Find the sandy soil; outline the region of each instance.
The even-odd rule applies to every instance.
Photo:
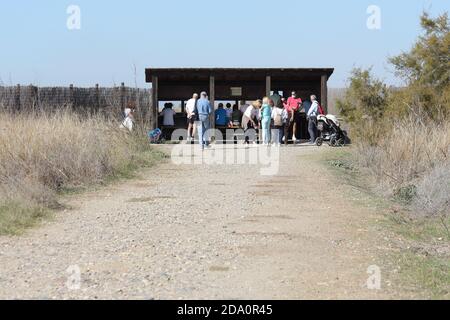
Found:
[[[64,199],[73,208],[57,213],[55,218],[19,237],[0,237],[0,298],[74,299],[180,299],[310,299],[393,298],[402,297],[402,293],[391,285],[386,277],[382,277],[381,290],[369,290],[366,285],[368,266],[379,265],[383,276],[383,263],[379,258],[385,249],[372,223],[378,213],[372,207],[356,205],[348,196],[359,197],[350,187],[341,186],[338,180],[316,159],[327,147],[281,147],[281,160],[278,174],[271,176],[261,176],[258,165],[176,165],[169,162],[143,172],[140,178],[115,184],[109,187]],[[70,274],[80,268],[79,289],[76,274]]]

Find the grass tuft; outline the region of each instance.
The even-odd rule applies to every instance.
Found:
[[[11,201],[0,204],[0,234],[5,235],[18,235],[22,234],[24,230],[33,226],[40,222],[41,220],[50,216],[50,210],[42,206],[34,205],[36,206],[26,206],[23,204]]]

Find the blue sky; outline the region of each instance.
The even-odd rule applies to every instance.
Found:
[[[5,84],[67,85],[73,83],[78,86],[91,86],[98,82],[103,87],[123,82],[133,87],[135,82],[134,65],[137,71],[136,82],[139,87],[145,87],[144,71],[145,67],[335,67],[335,73],[330,80],[330,87],[343,87],[349,72],[354,66],[373,67],[376,74],[391,84],[397,83],[386,60],[387,56],[409,49],[420,32],[419,17],[424,9],[435,15],[450,10],[450,1],[442,0],[317,0],[313,1],[293,0],[232,0],[224,1],[200,0],[130,1],[96,0],[42,0],[36,1],[16,0],[0,2],[1,49],[0,54],[0,79]],[[365,24],[369,16],[366,11],[369,5],[377,5],[381,10],[381,30],[369,30]],[[66,11],[71,4],[81,7],[81,30],[68,30],[66,23],[69,16]]]

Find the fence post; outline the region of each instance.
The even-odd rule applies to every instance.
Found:
[[[97,111],[101,110],[100,109],[100,98],[99,85],[98,82],[95,86],[95,91],[96,107]]]
[[[124,110],[125,106],[125,86],[124,82],[121,83],[120,100],[121,110]]]
[[[69,103],[72,109],[74,109],[75,104],[74,89],[73,84],[70,84],[69,89]]]
[[[20,84],[17,84],[15,92],[14,104],[13,109],[14,113],[16,111],[20,111],[21,107],[21,103],[20,99],[21,91],[20,93],[21,89]]]
[[[29,106],[30,109],[34,111],[35,109],[38,105],[38,87],[31,84],[30,83],[29,90],[29,99],[27,102]]]

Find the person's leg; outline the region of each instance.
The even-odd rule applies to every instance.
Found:
[[[257,130],[257,138],[258,142],[256,143],[261,144],[263,143],[263,138],[262,136],[263,134],[262,121],[259,121],[259,126]]]
[[[313,141],[314,135],[312,128],[312,122],[310,117],[308,120],[308,131],[309,135],[310,139],[309,137],[309,141],[311,144],[312,139]]]
[[[203,120],[202,122],[200,118],[200,121],[196,122],[198,123],[198,131],[199,143],[202,147],[203,149],[204,145],[204,125]]]
[[[284,129],[282,134],[284,137],[284,142],[287,146],[288,142],[289,132],[290,127],[290,123],[288,121],[288,123],[284,125]]]
[[[279,129],[273,128],[272,131],[271,138],[271,142],[273,143],[277,143],[278,139],[278,134],[277,136],[278,130]]]
[[[313,120],[313,125],[314,137],[315,137],[313,142],[315,142],[315,140],[316,140],[318,136],[317,123],[317,117],[314,117]]]
[[[210,143],[209,128],[210,130],[210,118],[208,117],[207,116],[204,122],[204,137],[205,145],[207,145],[207,147]]]
[[[247,143],[248,139],[246,135],[245,137],[245,132],[247,131],[248,125],[249,120],[248,119],[244,114],[242,117],[241,126],[244,132],[244,138],[243,142],[244,144]]]
[[[196,135],[196,129],[197,129],[195,125],[195,123],[193,123],[192,126],[192,139],[193,137],[193,140]]]
[[[298,111],[295,113],[294,120],[294,130],[293,128],[295,138],[296,140],[300,140],[301,136],[301,115],[300,111]]]
[[[285,127],[287,126],[282,126],[278,129],[279,133],[278,131],[279,139],[279,144],[282,144],[283,140],[283,136],[285,133]]]
[[[263,123],[261,123],[261,131],[262,139],[260,143],[262,142],[264,145],[266,142],[266,133],[265,128]]]
[[[295,142],[297,138],[297,122],[296,122],[297,120],[295,116],[294,117],[293,128],[293,132],[292,139],[294,143],[295,143]]]
[[[313,117],[310,117],[308,121],[308,130],[310,137],[310,143],[314,143],[316,139],[315,125]]]
[[[266,143],[268,144],[270,143],[271,127],[270,129],[271,124],[271,120],[270,118],[266,120]]]
[[[203,121],[202,122],[202,144],[204,147],[207,143],[207,137],[208,139],[207,130],[208,130],[207,121],[205,120]]]
[[[253,127],[249,118],[247,116],[246,118],[246,122],[244,131],[245,137],[244,143],[247,144],[251,143],[250,142],[251,134],[252,133],[251,131],[249,132],[250,129],[253,129]]]
[[[248,128],[244,130],[244,144],[248,144],[250,143],[250,139],[248,131],[250,129],[247,127]]]
[[[190,141],[192,137],[191,133],[192,127],[192,123],[191,125],[190,119],[188,123],[187,136],[187,141]]]
[[[191,125],[191,129],[190,134],[192,139],[194,139],[196,132],[196,128],[194,119],[190,120]]]
[[[267,121],[263,120],[261,122],[261,126],[262,142],[264,144],[266,144],[267,137],[266,126],[266,122]]]
[[[265,143],[266,139],[266,129],[262,123],[261,124],[261,131],[260,129],[261,135],[261,140],[259,140],[260,145],[261,144]]]

